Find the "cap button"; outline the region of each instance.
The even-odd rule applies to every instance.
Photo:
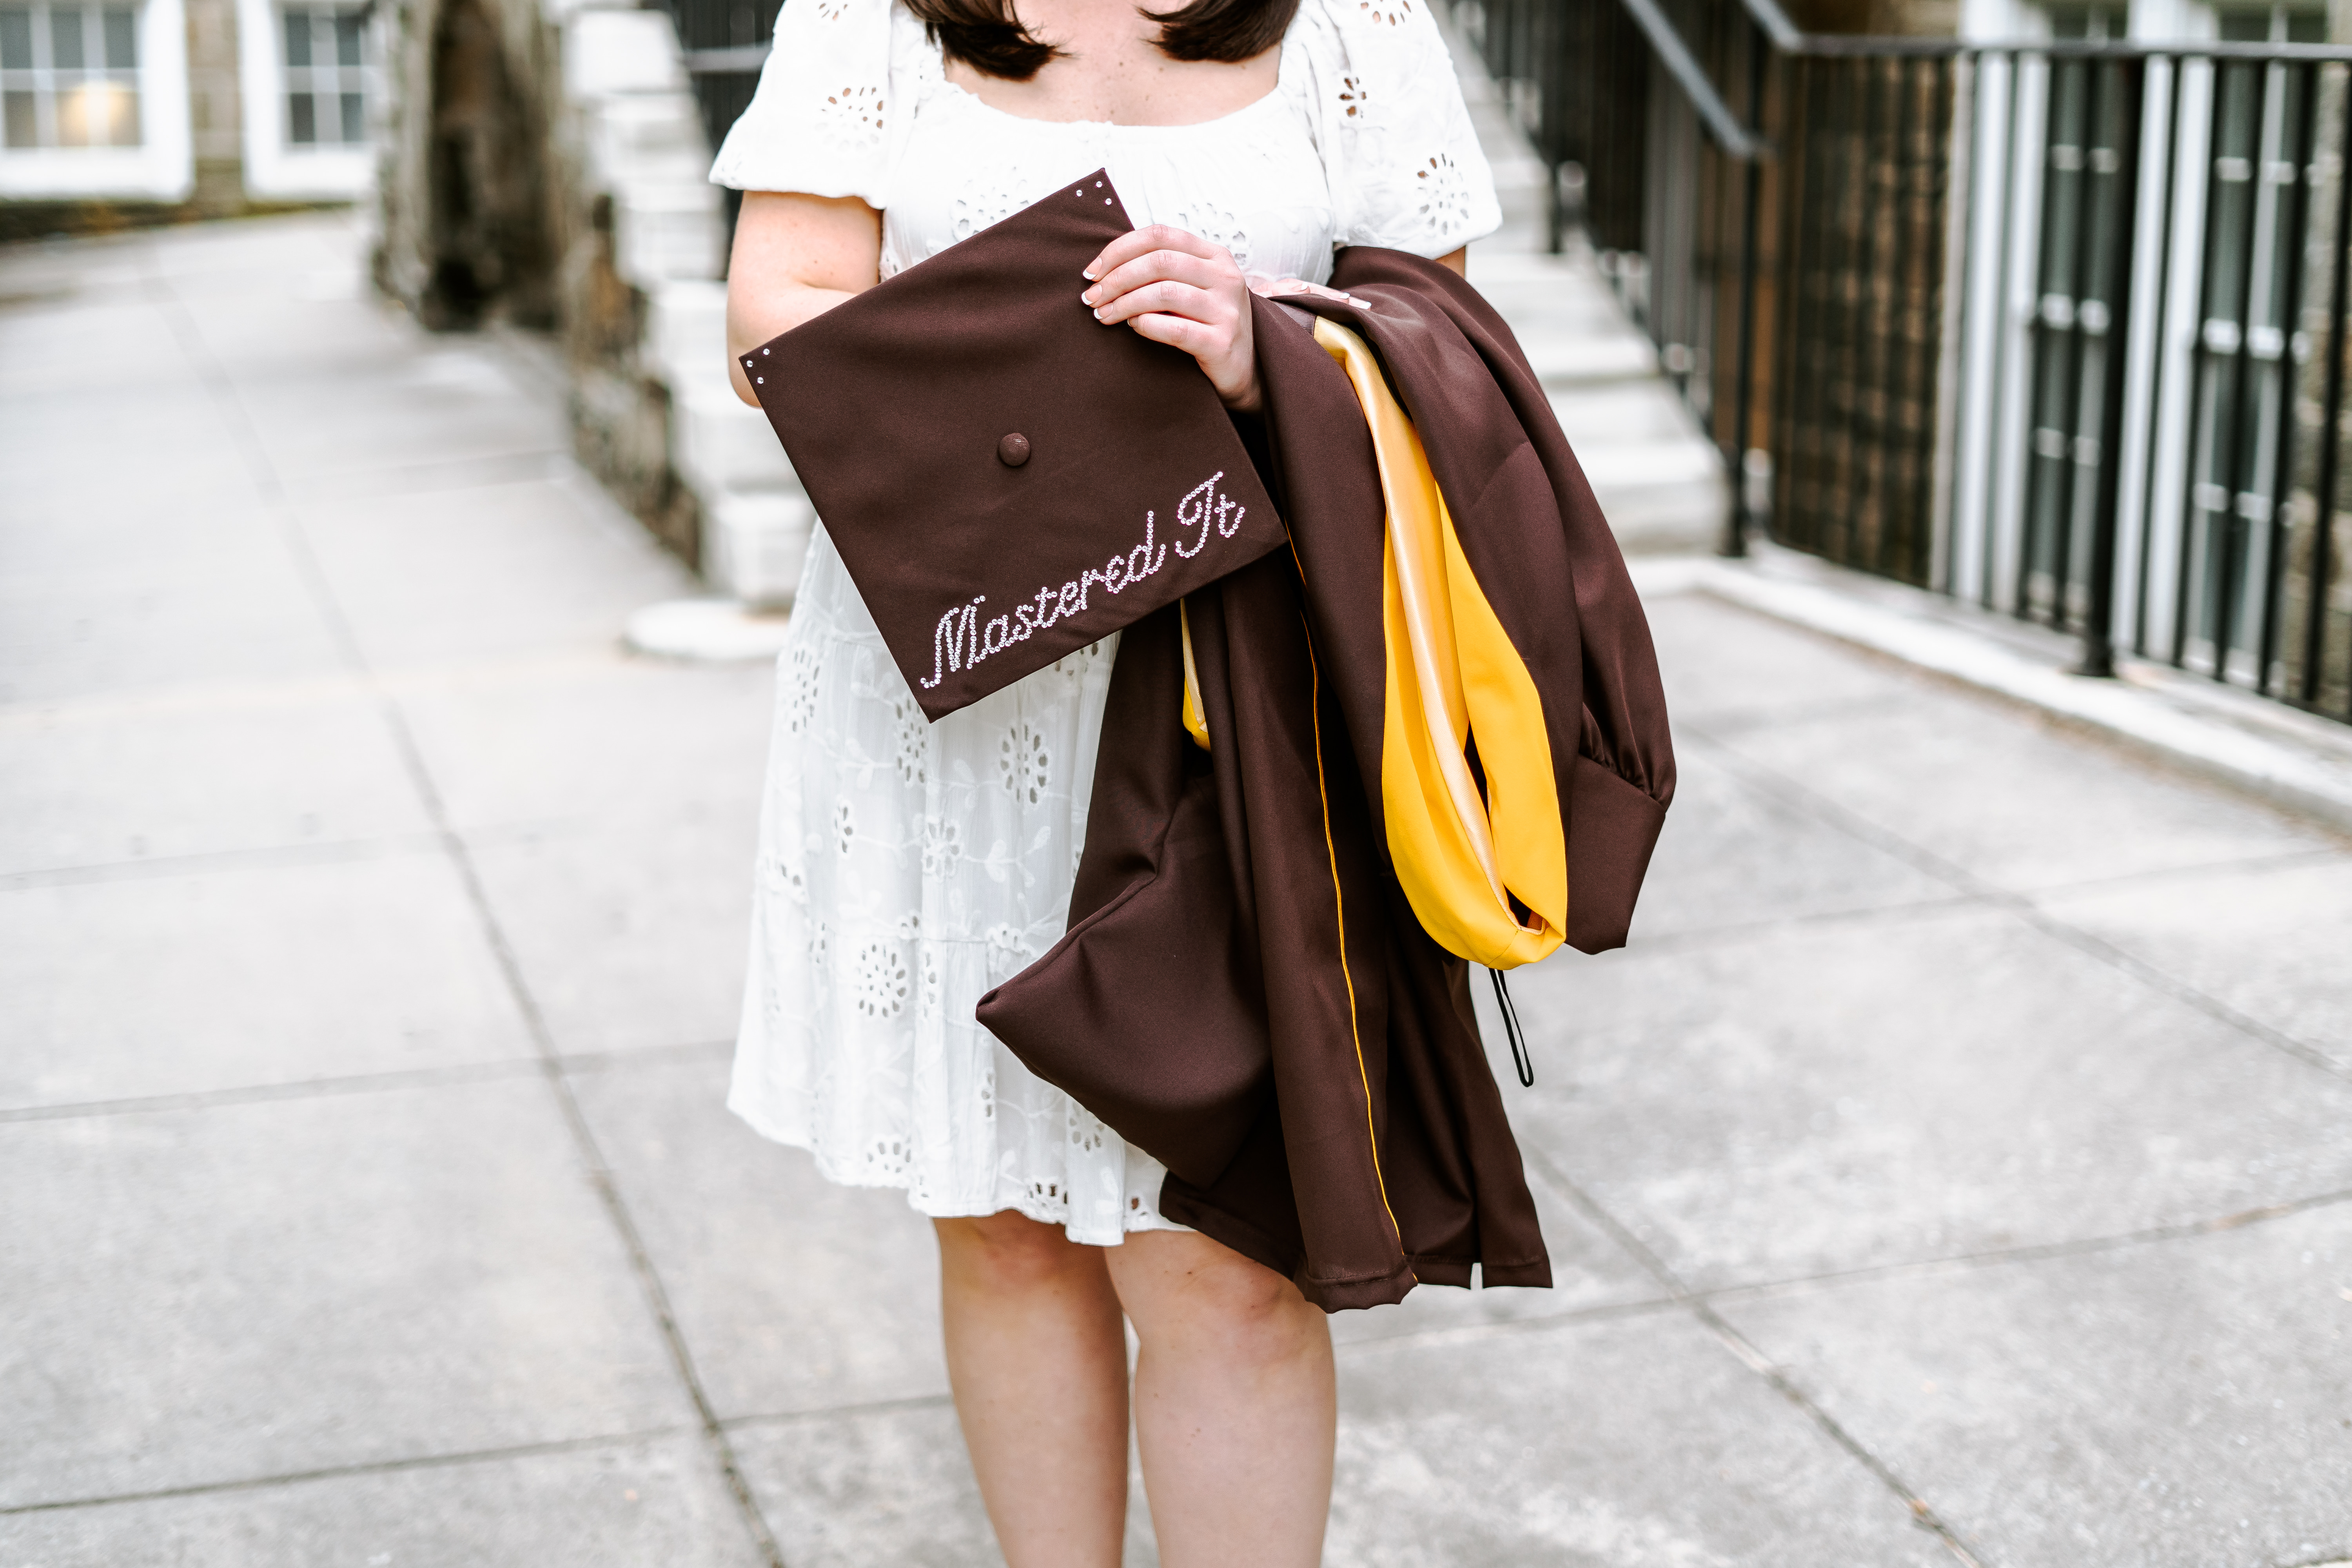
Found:
[[[1030,458],[1032,448],[1029,437],[1016,432],[1003,435],[997,444],[996,452],[1000,460],[1008,467],[1016,468],[1023,466]]]

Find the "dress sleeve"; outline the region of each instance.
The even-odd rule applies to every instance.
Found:
[[[887,205],[889,181],[911,112],[917,58],[925,45],[921,25],[893,0],[787,0],[778,16],[773,41],[751,103],[729,132],[709,172],[712,183],[731,188],[860,198],[878,209]]]
[[[1476,138],[1445,41],[1430,9],[1433,0],[1302,0],[1300,47],[1291,57],[1300,67],[1336,206],[1338,245],[1381,246],[1434,258],[1496,230],[1502,221],[1491,171]]]

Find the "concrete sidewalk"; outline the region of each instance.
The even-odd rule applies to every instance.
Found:
[[[557,388],[525,350],[424,335],[365,298],[351,226],[310,217],[0,255],[0,1568],[988,1564],[996,1561],[944,1393],[927,1227],[894,1194],[833,1189],[722,1111],[772,673],[631,659],[615,637],[629,611],[691,586],[562,457]],[[1520,975],[1539,1087],[1509,1086],[1560,1279],[1554,1292],[1420,1292],[1403,1307],[1340,1318],[1343,1427],[1329,1563],[1355,1567],[1989,1564],[2002,1568],[2286,1568],[2352,1556],[2352,850],[2330,832],[1695,591],[1654,599],[1684,776],[1631,950]],[[1154,1562],[1139,1508],[1130,1565]]]

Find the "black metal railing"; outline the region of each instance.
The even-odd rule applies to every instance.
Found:
[[[2352,206],[2342,198],[2352,48],[2325,46],[2322,13],[2288,5],[2227,12],[2214,41],[2122,41],[2119,7],[2053,7],[2050,38],[2005,42],[1804,34],[1768,0],[1455,0],[1456,11],[1555,176],[1559,224],[1580,220],[1613,278],[1640,279],[1635,313],[1724,453],[1734,479],[1733,551],[1759,521],[1780,542],[2082,636],[2085,669],[2106,672],[2117,648],[2352,720],[2352,465],[2346,462],[2347,276]],[[1769,504],[1751,507],[1746,475],[1769,466]]]
[[[782,0],[658,0],[658,7],[670,16],[676,26],[709,142],[714,153],[751,101],[768,52]],[[731,190],[725,193],[725,216],[730,239],[740,195]]]

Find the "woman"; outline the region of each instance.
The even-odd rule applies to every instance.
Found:
[[[768,1137],[812,1151],[829,1180],[904,1188],[938,1233],[950,1381],[989,1515],[1012,1568],[1106,1568],[1121,1555],[1129,1396],[1122,1315],[1136,1328],[1133,1422],[1166,1568],[1316,1563],[1328,1512],[1336,1421],[1327,1323],[1286,1279],[1159,1215],[1160,1165],[1024,1068],[973,1021],[975,1001],[1063,934],[1116,637],[1073,656],[932,725],[926,723],[822,529],[813,541],[780,672],[778,718],[763,821],[751,973],[730,1106]],[[1134,331],[1190,353],[1233,410],[1259,404],[1246,289],[1281,277],[1325,282],[1336,245],[1384,245],[1460,265],[1464,245],[1497,226],[1496,199],[1427,0],[1203,0],[1156,16],[1115,0],[788,0],[758,95],[718,156],[713,180],[746,191],[730,272],[730,366],[745,401],[744,352],[1101,166],[1139,225],[1071,283],[1108,329]]]

